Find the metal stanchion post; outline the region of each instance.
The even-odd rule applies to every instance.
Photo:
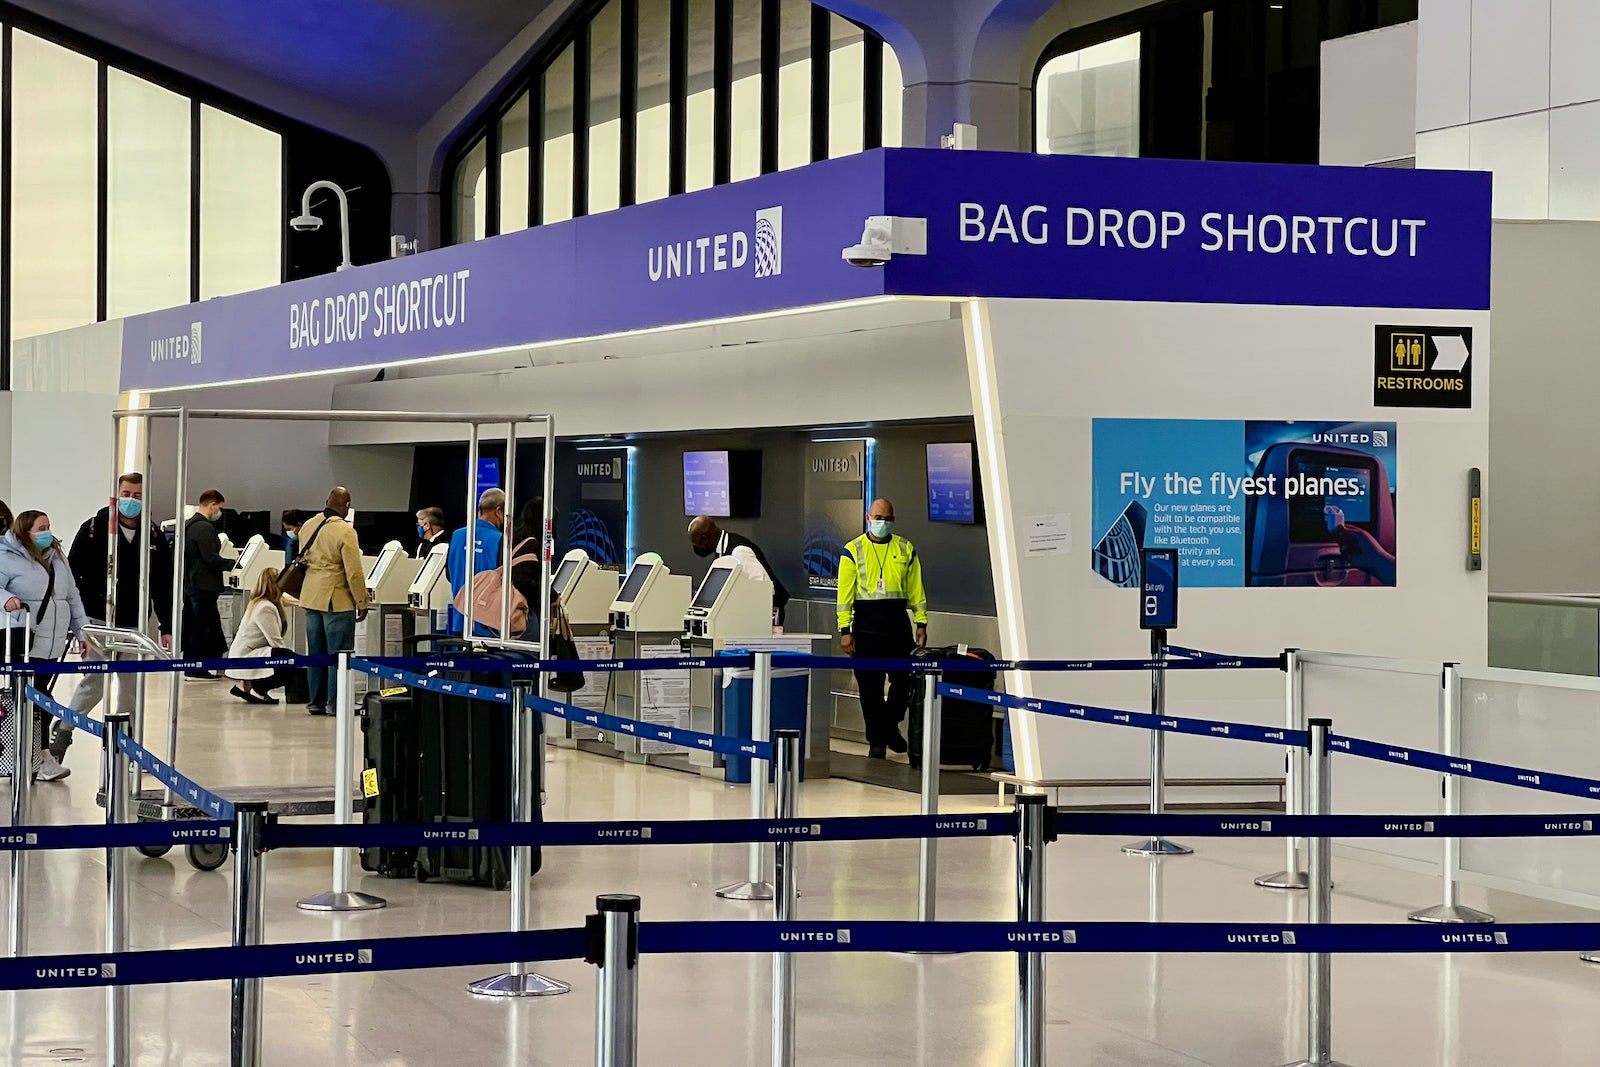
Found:
[[[1291,732],[1305,731],[1302,672],[1298,649],[1287,649],[1283,657],[1286,679],[1286,729]],[[1283,870],[1255,878],[1255,884],[1265,888],[1297,890],[1307,888],[1309,881],[1307,873],[1301,866],[1300,838],[1290,837],[1285,839],[1286,865]],[[1288,815],[1304,814],[1305,809],[1305,750],[1297,746],[1286,749],[1285,809]]]
[[[511,696],[513,742],[511,754],[512,794],[512,821],[522,825],[533,825],[539,800],[539,777],[543,766],[537,740],[537,719],[540,713],[529,705],[528,696],[533,683],[526,678],[514,681]],[[524,962],[511,962],[509,972],[469,983],[468,990],[475,994],[498,997],[550,996],[570,992],[570,985],[532,972]],[[533,872],[532,845],[512,845],[510,869],[512,918],[511,931],[518,933],[531,930],[529,883]]]
[[[233,888],[232,944],[235,948],[263,944],[265,919],[264,898],[264,860],[263,835],[268,815],[266,802],[240,802],[235,806]],[[231,1010],[230,1047],[232,1067],[259,1067],[262,1062],[262,980],[258,978],[236,978],[231,981]]]
[[[772,1007],[772,1067],[792,1067],[795,1061],[796,1010],[792,954],[779,952],[773,954]],[[797,817],[798,781],[801,755],[799,730],[779,730],[774,735],[776,782],[776,819],[793,819]],[[774,868],[775,900],[775,919],[780,922],[791,922],[796,919],[798,893],[795,866],[796,842],[791,838],[776,843]]]
[[[758,742],[771,742],[770,713],[772,652],[755,652],[751,709],[751,738]],[[767,900],[775,898],[773,884],[766,880],[766,856],[762,843],[750,843],[749,848],[749,867],[747,880],[716,889],[716,896],[737,900]],[[749,760],[751,800],[751,818],[759,820],[767,818],[766,801],[769,775],[767,762],[752,756]]]
[[[129,809],[128,780],[129,762],[119,750],[118,738],[127,732],[130,720],[127,714],[112,712],[105,714],[105,733],[103,755],[103,773],[106,784],[106,822],[108,827],[127,823]],[[105,950],[109,955],[127,952],[129,931],[126,848],[109,846],[105,850],[106,892]],[[107,1067],[127,1067],[132,1064],[130,1033],[129,987],[120,983],[107,986],[106,1005]]]
[[[1016,841],[1017,922],[1040,922],[1044,920],[1046,824],[1051,810],[1043,794],[1019,794],[1016,799],[1018,822]],[[1022,951],[1017,954],[1017,981],[1014,1028],[1015,1064],[1019,1067],[1045,1067],[1045,958],[1043,953]]]
[[[353,824],[353,792],[356,787],[356,776],[352,773],[355,727],[355,686],[351,652],[338,652],[336,721],[335,766],[333,775],[335,822],[340,825]],[[338,912],[376,910],[387,906],[384,898],[350,889],[350,874],[353,849],[338,846],[334,851],[332,891],[299,900],[298,907],[304,910],[322,912]]]
[[[1288,1067],[1342,1067],[1331,1055],[1331,954],[1313,953],[1307,955],[1307,1056]],[[1331,786],[1328,739],[1332,720],[1317,718],[1308,721],[1309,737],[1307,787],[1310,815],[1331,814]],[[1331,868],[1331,839],[1324,836],[1309,839],[1309,870],[1308,921],[1313,924],[1331,923],[1332,875]]]
[[[8,683],[12,688],[14,708],[13,727],[8,742],[11,747],[13,767],[12,788],[12,827],[21,827],[29,824],[34,777],[31,772],[32,742],[37,730],[35,715],[39,714],[27,697],[27,691],[33,680],[32,674],[19,673],[9,676]],[[17,848],[10,853],[10,893],[9,902],[8,957],[15,958],[27,954],[27,876],[29,851]]]
[[[921,787],[921,813],[926,816],[938,815],[939,805],[942,702],[937,690],[942,674],[935,669],[924,675]],[[937,886],[937,839],[922,838],[919,847],[919,877],[918,922],[930,922],[935,920]]]
[[[1151,656],[1156,665],[1151,670],[1151,712],[1158,718],[1165,715],[1166,695],[1166,674],[1164,664],[1167,652],[1167,634],[1164,629],[1151,630]],[[1164,793],[1165,731],[1153,728],[1150,732],[1150,813],[1154,816],[1164,815]],[[1193,852],[1192,848],[1169,841],[1156,834],[1147,839],[1124,845],[1122,851],[1128,855],[1155,856],[1187,855]]]
[[[596,1012],[596,1067],[636,1067],[638,1044],[638,938],[640,898],[634,895],[608,894],[596,897],[597,914],[590,919],[591,958],[599,967],[599,984]]]
[[[1443,877],[1443,904],[1411,912],[1407,917],[1412,921],[1443,924],[1486,924],[1495,922],[1494,915],[1459,904],[1459,883],[1456,877],[1460,860],[1460,839],[1453,836],[1442,841]],[[1452,757],[1460,755],[1459,702],[1460,689],[1458,672],[1459,664],[1445,663],[1442,670],[1440,704],[1441,752]],[[1442,778],[1443,813],[1448,816],[1460,814],[1460,781],[1455,775],[1445,774]]]

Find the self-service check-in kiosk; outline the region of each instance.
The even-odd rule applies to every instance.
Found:
[[[423,561],[409,558],[398,541],[389,541],[366,569],[366,584],[370,610],[367,621],[369,654],[396,656],[403,655],[405,638],[414,633],[414,616],[410,610],[410,589],[418,577]]]
[[[604,659],[612,655],[609,610],[617,594],[620,574],[597,564],[583,549],[572,549],[564,555],[551,576],[551,590],[559,597],[580,659],[591,660]],[[548,737],[558,745],[577,748],[614,757],[617,752],[597,728],[562,720],[552,720],[548,725]],[[559,698],[564,702],[586,710],[598,711],[606,708],[611,674],[587,671],[585,687]]]
[[[439,544],[434,546],[422,560],[418,561],[419,569],[407,592],[407,604],[412,614],[427,617],[427,628],[429,633],[443,633],[447,612],[453,601],[447,571],[448,544]]]
[[[770,648],[773,635],[772,614],[772,586],[763,574],[759,577],[733,557],[721,557],[714,562],[701,583],[683,617],[687,656],[713,656],[723,651],[757,647]],[[690,672],[690,729],[713,734],[723,733],[721,672],[717,670],[695,670]],[[695,751],[688,757],[701,774],[720,775],[723,760],[718,754]]]
[[[270,568],[281,569],[283,560],[282,552],[268,547],[263,536],[258,534],[249,538],[233,568],[225,573],[225,582],[229,590],[241,592],[247,597],[252,593],[263,571]]]
[[[609,609],[613,654],[618,659],[650,658],[682,648],[683,620],[691,599],[691,579],[685,575],[676,575],[654,555],[636,560]],[[688,726],[688,702],[684,672],[614,672],[610,677],[605,710],[614,715],[644,721],[674,719],[670,724]],[[697,770],[683,750],[618,733],[612,737],[616,750],[629,762],[649,762],[686,770]]]

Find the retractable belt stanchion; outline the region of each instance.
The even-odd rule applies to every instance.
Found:
[[[1460,839],[1454,836],[1443,839],[1443,903],[1439,905],[1411,912],[1407,917],[1412,921],[1442,924],[1486,924],[1495,922],[1494,915],[1459,904],[1459,883],[1456,877],[1460,860]],[[1460,756],[1459,695],[1459,664],[1445,663],[1442,670],[1440,700],[1441,752],[1452,757]],[[1448,816],[1460,815],[1460,780],[1456,775],[1446,774],[1442,776],[1443,813]]]
[[[335,822],[340,825],[353,824],[355,777],[352,773],[355,726],[355,687],[351,652],[340,651],[337,662],[335,768],[333,774]],[[337,912],[375,910],[387,906],[384,898],[350,889],[352,848],[336,847],[333,855],[333,890],[298,901],[298,907],[304,910],[322,912]]]
[[[107,827],[127,823],[129,810],[128,777],[129,761],[119,750],[118,738],[127,733],[130,718],[126,713],[106,713],[103,755]],[[106,892],[105,950],[109,955],[128,951],[129,930],[126,847],[109,846],[105,850]],[[132,1063],[130,1034],[129,986],[112,983],[106,990],[107,1067],[127,1067]]]
[[[263,943],[265,919],[264,902],[264,862],[263,835],[268,816],[266,802],[241,802],[235,805],[234,836],[232,943],[234,947],[255,946]],[[262,1062],[262,980],[258,978],[234,978],[231,983],[230,1053],[232,1067],[259,1067]]]
[[[1016,843],[1017,921],[1026,923],[1044,920],[1046,830],[1050,809],[1043,794],[1019,794],[1016,801],[1018,817]],[[1041,952],[1020,951],[1017,955],[1017,980],[1014,1027],[1015,1067],[1045,1067],[1045,956]]]
[[[1287,649],[1284,654],[1284,668],[1286,680],[1285,725],[1288,731],[1296,732],[1305,731],[1302,671],[1298,649]],[[1266,888],[1295,890],[1308,888],[1308,874],[1301,866],[1301,839],[1289,836],[1285,841],[1286,865],[1283,870],[1258,877],[1254,881],[1256,885]],[[1286,815],[1305,814],[1305,750],[1296,746],[1285,749],[1285,803]]]
[[[1151,656],[1155,665],[1151,672],[1151,712],[1158,717],[1165,716],[1166,694],[1166,672],[1163,666],[1167,653],[1167,631],[1155,628],[1151,633]],[[1164,789],[1165,731],[1153,728],[1150,732],[1150,813],[1154,816],[1164,815]],[[1155,836],[1125,845],[1122,850],[1125,854],[1149,856],[1189,855],[1194,849]]]
[[[794,980],[794,960],[792,954],[780,952],[773,955],[772,1007],[772,1067],[792,1067],[795,1061],[796,1010]],[[776,781],[775,815],[779,819],[797,818],[798,780],[801,753],[799,730],[781,730],[774,733]],[[790,837],[776,844],[774,869],[775,901],[775,919],[780,922],[793,922],[797,917],[796,842]]]
[[[512,736],[511,765],[512,818],[516,823],[531,824],[535,819],[543,761],[537,736],[539,712],[530,707],[528,696],[533,683],[525,678],[514,681],[511,693]],[[475,994],[498,997],[521,997],[558,995],[571,991],[568,984],[532,972],[524,962],[513,961],[506,973],[469,983],[468,990]],[[511,881],[512,933],[522,933],[533,929],[530,916],[531,896],[529,884],[532,876],[532,845],[511,846],[510,877]]]
[[[609,894],[596,897],[597,914],[589,917],[590,961],[598,966],[599,984],[596,1006],[596,1067],[636,1067],[638,1060],[638,940],[640,897],[633,895]]]
[[[939,804],[942,702],[937,689],[942,676],[937,670],[924,674],[921,788],[921,815],[938,815]],[[935,919],[937,887],[937,839],[922,838],[919,845],[919,876],[918,921],[929,922]]]
[[[770,725],[772,653],[758,651],[753,654],[753,689],[751,705],[751,738],[758,742],[770,742],[772,735]],[[762,843],[750,843],[749,848],[749,867],[747,880],[716,889],[716,896],[737,900],[767,900],[775,898],[773,884],[766,880],[766,856]],[[767,818],[766,799],[769,775],[767,761],[751,756],[749,762],[752,818],[758,820]]]
[[[1307,954],[1307,1056],[1288,1067],[1343,1067],[1332,1057],[1331,982],[1331,955],[1324,953]],[[1331,785],[1328,738],[1332,720],[1315,718],[1308,721],[1309,737],[1307,795],[1311,815],[1331,814]],[[1331,923],[1332,875],[1331,868],[1331,839],[1325,836],[1309,839],[1309,870],[1308,921],[1313,924]]]
[[[30,673],[19,673],[10,676],[7,682],[12,691],[14,711],[12,729],[6,743],[11,746],[13,767],[11,826],[29,826],[33,784],[31,747],[37,730],[34,705],[27,699],[27,692],[34,679]],[[29,850],[17,849],[10,852],[10,891],[7,953],[10,958],[17,958],[27,953],[27,878]]]

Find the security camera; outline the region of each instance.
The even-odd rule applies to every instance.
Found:
[[[323,224],[323,220],[316,216],[308,214],[302,214],[291,219],[290,224],[293,229],[299,232],[309,232],[319,230]]]
[[[840,257],[852,265],[863,268],[883,268],[896,254],[927,255],[927,219],[886,216],[871,216],[866,221],[861,239],[857,244],[842,249]]]

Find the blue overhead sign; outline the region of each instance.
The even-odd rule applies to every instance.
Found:
[[[1490,218],[1488,174],[913,150],[877,150],[691,194],[123,320],[122,389],[161,389],[392,364],[887,296],[1014,297],[1470,310],[1488,307]],[[927,220],[928,255],[897,255],[882,270],[864,270],[843,260],[841,249],[858,241],[866,217],[886,214]]]

